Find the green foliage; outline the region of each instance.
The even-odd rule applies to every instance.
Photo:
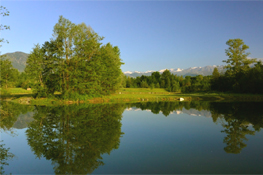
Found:
[[[208,76],[205,76],[199,75],[195,77],[186,76],[184,79],[182,76],[173,75],[169,70],[165,70],[161,75],[159,72],[153,72],[151,76],[146,76],[142,75],[141,77],[131,78],[133,77],[126,77],[126,87],[129,88],[135,88],[133,87],[142,88],[146,88],[151,87],[160,88],[160,87],[170,92],[193,92],[206,91],[210,91],[210,79],[212,79]]]
[[[228,49],[226,49],[227,57],[228,55],[230,59],[223,61],[229,64],[224,68],[228,69],[224,75],[214,75],[211,84],[212,90],[215,90],[225,92],[251,93],[263,93],[263,66],[260,61],[251,68],[251,64],[255,63],[257,59],[249,59],[246,57],[250,54],[245,52],[249,47],[240,39],[231,39],[227,41]]]
[[[126,78],[127,78],[123,72],[121,75],[121,88],[125,88],[126,86],[127,81]]]
[[[217,67],[215,67],[212,74],[213,78],[217,78],[221,75],[220,74]]]
[[[20,74],[16,83],[16,87],[20,87],[24,89],[30,88],[34,87],[34,84],[31,78],[24,72],[20,73]]]
[[[18,70],[14,68],[13,67],[10,61],[9,60],[1,59],[0,60],[0,83],[2,88],[14,87],[18,78],[19,74]]]
[[[142,81],[140,86],[143,88],[148,88],[148,85],[146,81]]]
[[[54,27],[53,37],[49,42],[47,41],[40,49],[40,45],[36,45],[29,57],[27,64],[26,71],[29,76],[31,76],[34,81],[36,87],[33,87],[38,91],[39,89],[39,97],[52,95],[56,91],[62,92],[62,99],[70,99],[83,98],[95,96],[107,95],[113,93],[123,85],[123,76],[120,67],[122,64],[120,57],[120,51],[117,46],[113,46],[109,43],[102,45],[103,38],[93,31],[91,27],[87,26],[83,23],[79,24],[75,24],[68,20],[60,16],[58,22]]]
[[[249,65],[256,62],[256,59],[248,59],[247,56],[251,53],[246,53],[246,50],[250,47],[246,45],[245,45],[242,39],[229,39],[226,43],[229,47],[225,50],[226,54],[229,58],[229,59],[222,61],[228,63],[225,67],[230,74],[236,74],[241,71],[245,71],[249,69]]]
[[[26,63],[27,65],[25,69],[25,72],[28,77],[33,83],[34,84],[39,84],[43,87],[44,86],[43,81],[43,76],[42,76],[44,61],[44,54],[39,44],[37,44],[33,49],[33,50],[29,55]]]
[[[48,97],[48,94],[47,89],[46,89],[43,87],[39,85],[37,85],[39,86],[35,85],[33,90],[34,96],[34,98],[43,98]],[[51,93],[50,95],[52,95]]]
[[[173,81],[172,87],[171,91],[174,92],[180,92],[180,86],[179,82]]]
[[[10,96],[11,94],[9,90],[5,89],[2,89],[1,87],[1,97],[2,99],[4,95],[4,98],[6,96]]]
[[[114,92],[120,88],[121,87],[122,77],[123,76],[120,67],[123,63],[121,62],[120,55],[120,51],[118,47],[117,46],[113,47],[110,43],[105,44],[107,45],[101,47],[98,55],[99,59],[101,59],[100,63],[101,64],[96,67],[97,68],[96,73],[101,77],[100,80],[100,84],[102,92],[100,93],[107,95]]]
[[[6,17],[4,16],[9,16],[9,11],[5,8],[7,7],[1,6],[0,7],[0,16]],[[9,28],[11,27],[6,25],[0,24],[0,25],[0,31],[5,30],[11,29]],[[7,42],[8,44],[8,41],[5,41],[4,38],[0,38],[0,48],[2,46],[1,43],[3,42]]]

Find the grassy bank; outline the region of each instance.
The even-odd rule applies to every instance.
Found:
[[[0,95],[6,95],[2,93],[6,93],[6,92],[10,95],[15,95],[28,94],[32,94],[33,92],[32,90],[28,90],[21,88],[12,88],[4,89],[0,88]]]
[[[157,101],[176,101],[183,98],[185,102],[186,101],[196,100],[217,101],[263,101],[263,95],[249,94],[244,94],[222,93],[181,93],[167,92],[166,90],[159,88],[149,89],[151,88],[123,88],[115,93],[108,96],[104,96],[99,98],[94,98],[88,99],[84,101],[61,100],[58,98],[49,99],[51,98],[43,98],[35,99],[31,96],[33,95],[31,90],[29,91],[19,88],[11,88],[7,90],[11,94],[8,99],[20,103],[24,104],[43,105],[67,104],[80,103],[101,103],[124,102],[134,102]]]

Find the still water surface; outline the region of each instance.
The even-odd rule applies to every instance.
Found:
[[[172,102],[150,102],[146,103],[124,104],[75,105],[54,107],[34,106],[27,106],[10,103],[1,103],[1,140],[0,144],[1,158],[1,171],[5,174],[87,174],[91,173],[98,174],[151,174],[212,173],[231,174],[236,173],[263,174],[263,102],[257,102]]]

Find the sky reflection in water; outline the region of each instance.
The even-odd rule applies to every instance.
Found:
[[[216,102],[158,102],[149,102],[149,103],[97,105],[65,106],[55,107],[25,106],[9,103],[2,103],[2,110],[6,111],[1,119],[1,138],[2,152],[9,148],[8,152],[16,157],[1,157],[7,164],[2,166],[6,174],[24,174],[28,173],[39,174],[61,174],[72,173],[76,174],[99,173],[109,174],[124,173],[165,173],[169,174],[188,173],[263,173],[261,166],[263,162],[263,134],[262,130],[263,124],[263,103],[259,102],[222,103]]]

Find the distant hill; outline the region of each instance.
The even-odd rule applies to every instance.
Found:
[[[18,69],[18,71],[23,72],[26,66],[26,62],[29,55],[29,54],[22,52],[15,52],[11,53],[7,53],[3,55],[5,57],[2,57],[11,61],[14,68]]]

